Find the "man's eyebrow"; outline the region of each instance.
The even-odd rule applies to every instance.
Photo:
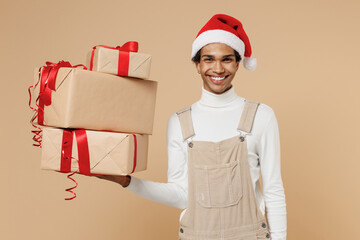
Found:
[[[201,58],[207,57],[212,58],[214,58],[214,55],[204,54],[206,55],[202,55]],[[233,54],[227,54],[229,55],[225,55],[221,58],[235,57],[235,55]]]
[[[228,55],[224,55],[223,58],[231,57],[235,57],[235,55],[234,54],[230,54]]]
[[[203,55],[202,58],[206,57],[213,58],[215,57],[212,55]]]

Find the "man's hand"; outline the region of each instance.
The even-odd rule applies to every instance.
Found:
[[[92,175],[94,176],[103,179],[111,181],[119,184],[123,187],[127,187],[130,183],[131,179],[131,176],[129,175],[123,176],[107,175]]]

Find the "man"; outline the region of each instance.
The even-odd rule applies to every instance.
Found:
[[[128,176],[105,176],[99,177],[117,182],[127,189],[145,198],[174,207],[184,209],[180,217],[179,238],[183,240],[190,239],[242,239],[246,240],[265,239],[286,240],[286,206],[280,168],[280,145],[278,125],[274,112],[269,106],[248,100],[236,95],[232,82],[242,60],[246,69],[252,70],[256,69],[256,60],[251,57],[251,48],[249,40],[241,24],[237,19],[219,13],[211,18],[200,31],[193,43],[192,58],[203,81],[202,96],[198,102],[171,115],[168,122],[167,135],[168,161],[168,183],[159,183]],[[262,177],[263,191],[261,192],[259,182],[260,172]],[[265,211],[267,216],[268,227],[265,218]]]

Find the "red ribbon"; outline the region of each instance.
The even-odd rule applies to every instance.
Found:
[[[78,150],[78,158],[79,172],[74,172],[68,175],[68,178],[75,182],[76,186],[65,190],[75,195],[71,198],[67,198],[64,200],[71,200],[76,197],[76,193],[71,190],[75,189],[78,185],[77,183],[71,176],[77,173],[83,174],[91,177],[90,166],[90,158],[87,138],[86,131],[83,129],[76,130],[64,129],[63,132],[61,156],[60,172],[67,173],[71,172],[71,159],[73,159],[72,155],[73,137],[73,133],[75,133]]]
[[[66,173],[71,172],[72,147],[73,143],[73,133],[75,133],[78,150],[78,157],[79,173],[84,175],[91,176],[90,169],[90,158],[86,130],[82,129],[76,130],[64,129],[63,134],[61,154],[61,159],[60,172]]]
[[[135,173],[134,172],[136,168],[137,160],[137,139],[135,134],[132,134],[134,138],[134,160],[133,169],[131,173]]]
[[[65,200],[71,200],[75,198],[76,198],[76,193],[71,190],[75,189],[78,185],[78,183],[71,177],[75,174],[77,173],[75,172],[72,173],[67,176],[67,178],[73,181],[76,185],[72,187],[66,189],[64,190],[73,194],[73,196],[68,198],[65,198]]]
[[[117,75],[122,76],[128,76],[129,62],[130,51],[131,52],[138,52],[138,42],[134,41],[128,41],[130,42],[126,42],[123,46],[112,47],[104,45],[98,45],[93,47],[90,64],[90,71],[94,70],[93,69],[93,61],[95,49],[98,47],[108,48],[109,49],[117,50],[119,51],[118,62],[118,70]]]
[[[39,81],[34,85],[33,85],[28,88],[29,96],[29,105],[30,109],[34,111],[35,113],[30,122],[34,128],[38,129],[37,130],[33,130],[31,131],[34,135],[32,139],[37,143],[33,143],[33,146],[40,147],[41,149],[41,143],[42,137],[41,132],[41,128],[37,126],[33,123],[36,118],[37,118],[38,114],[38,110],[35,108],[31,107],[31,103],[32,99],[31,94],[31,88],[33,88],[37,86],[39,82]],[[40,68],[39,70],[39,80],[40,78]]]
[[[73,134],[72,130],[63,129],[62,147],[61,152],[61,157],[60,172],[65,172],[63,173],[71,172],[71,166],[72,152],[73,138]]]
[[[39,69],[39,78],[36,84],[33,85],[28,88],[29,94],[29,106],[35,113],[31,120],[31,124],[38,130],[31,130],[34,134],[33,140],[37,143],[33,144],[35,146],[41,147],[41,141],[42,137],[41,132],[41,128],[37,126],[33,123],[37,117],[39,125],[44,125],[44,106],[48,106],[51,105],[51,97],[52,91],[56,91],[55,86],[56,88],[56,78],[58,71],[61,67],[66,67],[75,68],[81,66],[86,70],[86,66],[81,64],[73,66],[68,62],[62,61],[57,62],[59,63],[46,62],[46,66]],[[31,98],[32,100],[31,92],[31,88],[34,88],[39,85],[40,83],[40,89],[39,94],[36,99],[36,103],[37,109],[31,107]]]
[[[80,129],[82,130],[75,130],[76,139],[77,143],[79,160],[79,172],[82,174],[89,176],[91,176],[90,169],[90,158],[88,144],[86,132],[84,129]]]

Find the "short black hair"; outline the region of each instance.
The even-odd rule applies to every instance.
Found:
[[[195,55],[191,60],[195,63],[199,63],[200,62],[201,54],[202,47]],[[235,50],[234,49],[234,53],[236,61],[236,62],[240,62],[241,61],[241,57],[239,53]]]

